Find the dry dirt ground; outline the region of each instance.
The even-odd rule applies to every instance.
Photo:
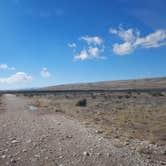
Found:
[[[52,114],[46,113],[49,108],[44,106],[35,111],[29,110],[27,108],[28,102],[36,99],[34,98],[17,97],[14,95],[3,95],[0,100],[0,166],[6,166],[4,165],[15,166],[60,166],[150,166],[165,165],[165,160],[153,160],[149,157],[145,157],[135,150],[126,146],[119,146],[120,143],[118,139],[107,139],[100,135],[100,131],[96,131],[96,129],[90,127],[86,127],[75,118],[73,118],[62,113],[57,110]],[[144,148],[147,143],[145,141],[141,143]],[[43,111],[43,107],[45,109],[45,113],[38,113]]]

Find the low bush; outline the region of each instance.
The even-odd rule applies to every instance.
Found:
[[[83,99],[79,100],[76,104],[76,106],[85,107],[87,106],[87,100],[86,99]]]

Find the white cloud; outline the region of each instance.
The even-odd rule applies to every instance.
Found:
[[[74,56],[74,59],[77,60],[84,60],[88,59],[89,56],[87,50],[82,50],[79,55]]]
[[[88,51],[89,55],[94,56],[92,57],[97,57],[99,54],[101,50],[97,47],[89,47]]]
[[[0,78],[0,83],[9,84],[24,83],[26,83],[33,80],[32,76],[29,75],[23,72],[17,72],[16,74],[12,75],[9,77],[4,78]]]
[[[156,48],[161,46],[166,45],[166,30],[158,30],[144,37],[140,37],[140,33],[138,30],[132,29],[125,30],[121,27],[120,25],[118,29],[110,29],[110,33],[117,35],[123,40],[123,43],[120,44],[118,43],[113,44],[113,52],[118,55],[126,55],[132,53],[136,48],[140,46],[144,48]]]
[[[115,43],[113,46],[113,52],[119,55],[124,55],[132,53],[132,52],[135,48],[130,42],[126,42],[122,44]]]
[[[97,36],[90,37],[88,36],[84,36],[79,39],[86,41],[89,45],[92,44],[97,45],[101,45],[103,43],[103,39]]]
[[[43,78],[47,78],[51,77],[51,73],[47,70],[48,69],[44,67],[41,71],[40,74]]]
[[[97,36],[89,37],[90,36],[86,36],[82,37],[79,39],[85,41],[87,45],[82,49],[81,49],[80,53],[79,53],[74,56],[74,60],[80,60],[84,61],[84,60],[97,58],[98,59],[105,59],[105,57],[99,55],[103,52],[104,52],[104,48],[105,49],[103,42],[104,43],[102,38],[101,38]],[[74,43],[72,44],[68,45],[71,47],[75,47],[75,44]]]
[[[137,45],[140,45],[145,48],[156,48],[166,44],[166,30],[157,30],[157,31],[148,35],[143,38],[137,38],[136,42],[133,44]]]
[[[10,67],[6,64],[0,64],[0,69],[3,70],[15,70],[15,67]]]
[[[75,60],[84,60],[97,58],[98,59],[105,59],[105,57],[104,56],[100,56],[100,53],[104,51],[104,48],[94,47],[91,46],[86,49],[84,49],[80,52],[81,53],[75,56],[74,57]]]
[[[126,30],[120,25],[118,29],[119,30],[110,28],[110,33],[117,35],[123,40],[127,42],[132,42],[136,40],[136,38],[137,38],[140,36],[140,32],[137,30],[131,29],[131,28]]]
[[[70,43],[69,42],[68,47],[72,48],[76,48],[76,46],[77,48],[76,43]]]

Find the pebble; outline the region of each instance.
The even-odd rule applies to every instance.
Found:
[[[23,149],[22,152],[27,152],[27,149]]]
[[[12,140],[11,143],[13,144],[18,143],[20,142],[16,140]]]
[[[62,157],[64,156],[59,156],[60,159],[64,158]]]
[[[16,163],[17,161],[16,160],[12,158],[10,161],[12,162],[10,163]]]
[[[30,139],[25,142],[28,144],[32,142],[33,141]]]
[[[97,156],[101,156],[103,154],[99,152],[98,154],[97,152]]]
[[[100,130],[95,130],[96,135],[97,134],[100,134],[104,132]]]
[[[47,156],[43,159],[48,160],[50,158]]]
[[[4,159],[6,158],[6,155],[2,155],[1,158]]]
[[[89,153],[85,151],[83,153],[84,156],[90,156],[90,153]]]
[[[107,156],[110,157],[112,155],[109,153],[107,153]]]
[[[39,154],[35,154],[36,159],[37,158],[40,158],[40,155]]]
[[[71,136],[67,136],[65,137],[71,139],[73,137]]]

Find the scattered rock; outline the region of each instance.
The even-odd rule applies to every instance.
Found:
[[[89,153],[85,151],[83,153],[84,156],[90,156],[90,153]]]
[[[71,136],[66,136],[66,138],[71,139],[73,137]]]
[[[112,155],[109,153],[107,153],[107,156],[110,157]]]
[[[10,161],[11,163],[15,164],[17,161],[16,160],[12,158]]]
[[[95,130],[95,133],[98,134],[102,134],[104,132],[101,130]]]
[[[30,139],[25,142],[28,144],[32,142],[33,141]]]
[[[99,152],[98,154],[97,152],[97,156],[101,156],[103,154]]]
[[[4,159],[6,158],[6,155],[2,155],[1,158]]]
[[[38,154],[33,155],[37,158],[40,158],[40,155]]]
[[[27,149],[23,149],[22,152],[27,152]]]
[[[166,150],[165,150],[161,153],[164,155],[166,155]]]
[[[10,142],[13,144],[18,143],[20,142],[15,139]]]
[[[43,159],[48,160],[50,158],[47,156]]]
[[[162,162],[159,164],[163,165],[166,165],[166,162]]]

